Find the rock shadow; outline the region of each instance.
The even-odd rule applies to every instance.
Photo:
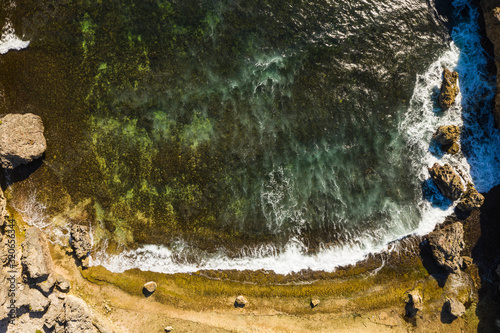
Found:
[[[236,301],[234,303],[234,307],[237,308],[244,308],[245,306],[245,304],[242,304]]]
[[[5,179],[8,184],[5,184],[8,185],[25,180],[32,174],[40,168],[44,162],[45,158],[45,152],[41,158],[35,160],[27,164],[23,164],[19,166],[12,170],[5,170]],[[4,183],[2,183],[2,187],[4,188]]]
[[[421,183],[422,192],[423,194],[423,198],[431,203],[433,208],[438,208],[442,210],[447,210],[454,203],[445,197],[439,190],[431,178],[429,178]]]
[[[448,277],[450,273],[445,269],[437,264],[434,259],[429,245],[426,239],[420,245],[420,256],[422,263],[424,267],[427,271],[437,282],[440,288],[443,288],[445,285]]]
[[[447,305],[445,303],[442,307],[441,313],[440,316],[441,322],[445,324],[450,324],[458,317],[456,317],[449,312],[449,309]]]
[[[144,287],[143,286],[142,292],[145,297],[150,297],[154,292],[155,291],[151,292],[149,291]]]

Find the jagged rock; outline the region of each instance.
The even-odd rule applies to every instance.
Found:
[[[484,202],[484,196],[479,193],[474,187],[473,185],[469,183],[467,187],[467,191],[463,194],[461,199],[459,203],[457,204],[457,208],[465,212],[470,211],[474,210],[473,209],[481,207]]]
[[[47,280],[49,276],[53,271],[53,263],[45,234],[39,229],[31,226],[26,232],[24,241],[22,245],[23,252],[21,261],[24,269],[28,277],[38,283]]]
[[[311,308],[315,308],[316,307],[320,304],[320,300],[316,298],[314,299],[312,299],[310,303]]]
[[[444,306],[447,312],[452,316],[456,318],[460,317],[464,314],[466,310],[464,305],[454,298],[448,298],[446,301]]]
[[[36,289],[30,288],[25,288],[24,290],[20,291],[17,297],[16,304],[19,308],[26,307],[29,309],[29,312],[44,312],[49,306],[51,302],[49,298],[45,297],[41,292]]]
[[[9,217],[9,214],[7,210],[6,211],[7,202],[4,195],[2,190],[0,188],[0,226],[2,226],[5,224],[5,220]]]
[[[146,293],[151,294],[156,291],[157,287],[157,284],[155,282],[151,281],[144,284],[143,288]]]
[[[56,280],[56,284],[57,288],[58,289],[62,292],[66,293],[69,292],[71,286],[68,280],[66,280],[63,276],[59,275],[58,275]]]
[[[454,154],[458,153],[459,149],[458,141],[460,136],[460,128],[455,125],[451,125],[447,126],[440,126],[433,135],[433,139],[442,145],[442,150],[450,154]]]
[[[65,299],[64,305],[65,311],[65,331],[68,333],[78,332],[81,333],[93,333],[94,331],[92,322],[91,315],[88,305],[81,299],[72,295],[68,295]]]
[[[452,72],[445,68],[443,72],[443,79],[441,87],[441,91],[438,100],[439,104],[442,109],[447,109],[454,103],[455,99],[459,92],[458,81],[458,72]]]
[[[456,172],[449,164],[439,165],[439,163],[435,163],[432,168],[428,169],[432,179],[438,188],[444,196],[453,201],[457,200],[463,194],[464,190],[464,184],[463,186],[460,176]]]
[[[464,230],[462,225],[460,222],[456,222],[445,227],[443,229],[432,232],[427,237],[433,256],[437,263],[451,273],[455,273],[459,272],[462,262],[462,258],[460,257],[460,253],[465,245],[463,239]]]
[[[418,311],[422,311],[423,309],[423,301],[419,291],[415,289],[406,294],[406,301],[405,299],[406,306],[405,308],[407,317],[414,317],[417,313]]]
[[[41,281],[36,283],[36,287],[46,295],[48,295],[52,290],[56,282],[56,280],[53,273],[51,273],[46,280]]]
[[[8,114],[0,119],[0,163],[3,168],[8,169],[13,169],[22,164],[26,164],[42,156],[46,149],[46,142],[43,134],[44,128],[42,121],[40,117],[30,113],[25,114]]]
[[[50,306],[45,314],[43,318],[44,320],[44,325],[47,329],[51,329],[57,324],[62,325],[65,321],[65,313],[64,304],[59,298],[54,295],[50,295],[49,298],[51,301]]]
[[[81,260],[87,257],[92,247],[92,240],[87,227],[82,225],[73,225],[71,228],[71,244],[75,252],[76,257]]]
[[[482,9],[484,14],[485,28],[487,36],[493,44],[494,48],[494,59],[497,73],[496,77],[497,79],[494,114],[497,127],[500,126],[500,8],[499,4],[497,0],[482,0],[481,3]]]
[[[245,297],[241,295],[237,297],[234,303],[234,306],[237,307],[243,307],[248,303]]]

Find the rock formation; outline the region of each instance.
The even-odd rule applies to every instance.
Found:
[[[442,266],[448,271],[452,273],[459,273],[462,264],[462,260],[460,253],[463,249],[465,245],[463,239],[464,232],[462,224],[460,222],[456,222],[445,227],[440,230],[435,231],[429,234],[427,237],[433,256],[438,265]]]
[[[484,196],[479,193],[478,192],[470,182],[467,186],[467,191],[463,194],[461,199],[459,203],[457,204],[457,208],[465,212],[472,211],[473,209],[481,207],[484,202]]]
[[[315,298],[311,300],[310,304],[311,308],[315,308],[316,307],[320,304],[320,300],[317,298]]]
[[[464,190],[464,186],[459,175],[455,171],[448,163],[442,166],[437,163],[435,163],[432,168],[428,169],[432,179],[438,188],[444,196],[453,201],[457,200],[463,194]]]
[[[422,311],[423,309],[423,301],[419,291],[415,289],[406,294],[406,298],[405,300],[406,306],[405,308],[406,316],[410,318],[415,316],[416,315],[418,311]]]
[[[42,121],[40,117],[31,113],[23,114],[8,114],[0,119],[0,165],[6,169],[13,169],[22,164],[26,164],[42,156],[46,149],[46,142],[43,134],[44,128]]]
[[[455,318],[461,317],[465,312],[466,310],[464,305],[454,298],[452,297],[453,298],[448,298],[445,303],[444,306],[445,311],[450,315]]]
[[[241,295],[239,295],[236,299],[234,303],[234,306],[240,308],[244,307],[248,303],[245,297]]]
[[[445,68],[443,72],[443,79],[441,87],[440,96],[439,94],[438,100],[439,104],[442,109],[447,109],[454,103],[455,99],[459,92],[458,81],[458,72],[452,72]]]
[[[5,222],[5,219],[9,217],[9,214],[6,209],[7,203],[7,202],[4,195],[2,190],[0,188],[0,226],[3,226]]]
[[[432,139],[436,141],[441,144],[442,150],[450,154],[454,154],[458,153],[459,149],[458,141],[460,136],[460,128],[455,125],[450,125],[448,126],[440,126],[433,135]]]
[[[65,300],[64,306],[65,312],[65,326],[66,332],[94,333],[94,328],[92,322],[90,310],[87,304],[81,299],[72,295],[68,295]]]
[[[151,294],[155,292],[157,288],[157,284],[155,282],[151,281],[144,284],[143,288],[146,294]]]
[[[71,244],[76,256],[82,263],[83,268],[88,266],[88,255],[92,247],[92,240],[87,227],[82,225],[73,225],[71,229]]]
[[[500,4],[495,0],[481,0],[481,6],[484,14],[485,26],[487,36],[494,46],[495,63],[497,71],[497,84],[495,100],[494,114],[497,127],[500,126]]]
[[[49,276],[53,273],[53,263],[50,254],[45,234],[38,228],[33,227],[26,230],[25,239],[22,245],[23,252],[22,257],[22,262],[23,268],[28,278],[32,281],[38,284],[49,280]]]

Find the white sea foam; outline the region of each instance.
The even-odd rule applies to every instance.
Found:
[[[28,47],[31,41],[24,41],[18,37],[15,33],[14,29],[11,22],[8,20],[2,30],[2,34],[0,38],[0,54],[5,54],[11,50],[20,50]]]

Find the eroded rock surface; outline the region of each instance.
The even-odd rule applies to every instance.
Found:
[[[463,249],[465,245],[463,239],[464,232],[462,224],[460,222],[456,222],[445,227],[440,230],[434,231],[427,236],[432,254],[437,264],[443,267],[448,271],[452,273],[458,273],[462,264],[462,260],[460,253]]]
[[[441,91],[438,100],[439,104],[442,109],[447,109],[454,103],[455,99],[459,92],[458,81],[458,72],[452,72],[445,68],[443,72],[443,79],[441,87]]]
[[[476,208],[480,208],[483,204],[485,199],[483,195],[482,195],[475,189],[473,185],[469,183],[467,187],[467,191],[463,194],[461,199],[459,203],[457,204],[457,208],[465,212],[471,211]]]
[[[68,295],[65,299],[64,307],[65,309],[65,326],[66,332],[93,333],[94,329],[92,322],[90,310],[87,304],[81,299],[72,295]]]
[[[46,141],[43,134],[44,128],[42,120],[39,116],[29,113],[25,114],[8,114],[0,118],[0,165],[6,169],[13,169],[22,164],[26,164],[42,156],[46,149]]]
[[[460,136],[460,128],[455,125],[450,125],[448,126],[441,126],[437,129],[432,138],[436,141],[441,144],[442,150],[450,154],[454,154],[458,153],[459,149],[458,141]]]
[[[49,276],[53,271],[53,264],[45,234],[38,228],[33,227],[26,230],[25,239],[22,245],[22,262],[23,268],[29,279],[37,282],[37,283],[48,280]]]
[[[455,318],[461,317],[465,312],[466,310],[464,305],[460,302],[454,298],[448,298],[445,303],[444,307],[448,314]]]
[[[432,168],[428,169],[432,179],[438,188],[444,196],[453,201],[458,200],[464,192],[464,186],[459,175],[449,164],[445,164],[441,166],[439,163],[435,163]]]
[[[91,237],[89,233],[88,227],[81,225],[73,225],[71,229],[71,244],[75,252],[76,257],[81,260],[85,260],[89,253],[92,247],[92,241]]]

